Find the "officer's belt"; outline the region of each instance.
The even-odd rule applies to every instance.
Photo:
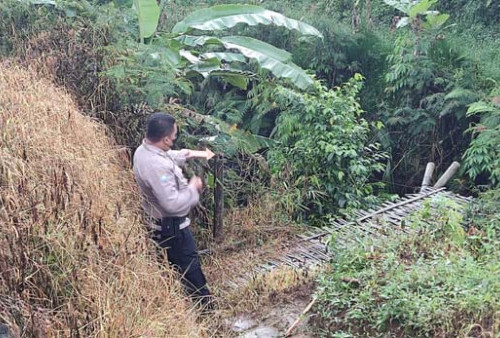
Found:
[[[160,230],[162,236],[164,236],[170,234],[176,234],[179,230],[179,226],[186,221],[186,217],[185,216],[183,217],[164,217],[160,219],[155,219],[154,222],[160,229],[157,228],[157,230]]]

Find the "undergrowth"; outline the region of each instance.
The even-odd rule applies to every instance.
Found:
[[[316,310],[319,316],[318,329],[323,336],[348,337],[372,337],[376,336],[419,337],[427,336],[448,337],[466,336],[483,337],[496,337],[500,332],[500,283],[499,278],[500,224],[498,210],[499,194],[496,190],[496,199],[490,196],[472,206],[466,218],[461,215],[465,212],[450,199],[434,199],[407,220],[405,225],[413,230],[410,235],[392,235],[382,240],[366,239],[344,251],[339,251],[334,242],[335,257],[331,264],[332,272],[319,277],[318,304]]]

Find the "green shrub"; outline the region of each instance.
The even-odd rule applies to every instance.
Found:
[[[357,207],[374,201],[374,185],[369,182],[372,176],[383,169],[381,161],[386,157],[379,150],[377,144],[371,143],[369,138],[372,125],[361,117],[362,112],[357,96],[360,89],[362,76],[358,74],[340,88],[329,90],[318,82],[313,94],[301,93],[281,87],[277,89],[275,99],[281,110],[272,136],[278,143],[268,151],[270,164],[277,180],[298,191],[296,204],[304,207],[308,212],[323,215],[337,211],[341,208]]]
[[[331,265],[331,272],[323,275],[319,281],[317,312],[321,318],[319,322],[320,330],[331,335],[338,331],[364,337],[395,335],[412,337],[431,336],[453,337],[464,336],[480,328],[485,335],[489,332],[494,335],[500,332],[500,322],[497,314],[500,309],[498,273],[500,269],[498,254],[500,246],[498,213],[494,222],[490,213],[488,223],[473,217],[464,221],[459,205],[450,200],[444,199],[434,200],[409,219],[409,227],[415,230],[411,235],[392,235],[383,240],[369,239],[361,240],[359,244],[342,251],[333,243],[335,257]],[[468,223],[468,233],[462,227]],[[500,204],[496,199],[496,211]]]
[[[466,173],[473,181],[482,177],[482,183],[488,183],[494,186],[498,186],[500,182],[500,86],[492,91],[491,95],[470,105],[467,114],[470,116],[479,116],[479,121],[471,126],[468,130],[472,135],[472,140],[468,148],[463,155]]]

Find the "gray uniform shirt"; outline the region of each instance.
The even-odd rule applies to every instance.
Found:
[[[170,150],[166,152],[159,148],[146,143],[145,139],[134,154],[133,167],[134,174],[143,198],[142,204],[145,211],[148,215],[154,218],[159,219],[163,217],[182,217],[187,215],[192,207],[196,205],[199,201],[199,193],[195,187],[188,185],[188,181],[184,176],[180,167],[185,163],[186,159],[182,152]],[[180,225],[180,229],[187,227],[190,223],[190,219],[186,219],[186,221]]]

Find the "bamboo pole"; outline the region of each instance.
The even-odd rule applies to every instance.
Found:
[[[429,162],[426,167],[421,187],[421,192],[430,185],[433,173],[435,168],[435,164],[433,162]]]
[[[390,210],[401,206],[406,205],[425,198],[431,195],[436,194],[445,190],[444,188],[440,188],[435,190],[434,189],[424,193],[419,194],[415,197],[401,201],[397,203],[394,203],[386,207],[373,212],[367,215],[350,222],[346,222],[341,224],[341,229],[363,222],[367,219],[379,214],[384,213]],[[330,234],[322,231],[321,233],[317,234],[301,239],[300,242],[308,241],[314,239]],[[341,218],[336,221],[343,221]]]
[[[455,161],[449,167],[446,171],[439,179],[434,186],[434,188],[438,189],[444,187],[451,178],[458,170],[460,168],[460,164],[459,163]]]

